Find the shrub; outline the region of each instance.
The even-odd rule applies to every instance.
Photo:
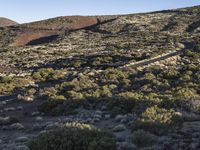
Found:
[[[123,93],[119,93],[118,96],[122,98],[128,99],[132,99],[139,100],[143,98],[143,95],[141,93],[131,92],[121,92]]]
[[[190,99],[180,100],[178,101],[179,107],[183,108],[182,109],[196,113],[198,113],[199,115],[200,111],[200,99],[198,98],[193,98],[195,99]]]
[[[41,81],[50,80],[56,80],[64,78],[65,74],[66,76],[66,71],[64,70],[55,70],[51,68],[43,68],[38,71],[33,73],[32,75],[33,79]]]
[[[102,82],[107,83],[114,84],[118,85],[117,84],[121,83],[122,80],[123,82],[123,80],[128,78],[128,74],[119,70],[115,69],[109,69],[105,70],[101,76]]]
[[[54,87],[48,87],[50,88],[45,88],[40,90],[40,96],[42,96],[46,97],[50,99],[53,99],[55,96],[56,98],[56,96],[58,92],[56,88]]]
[[[19,77],[15,77],[11,79],[10,77],[3,77],[0,82],[0,93],[3,94],[9,94],[15,90],[20,88],[24,88],[29,86],[30,85],[34,83],[27,77],[25,78]]]
[[[67,91],[66,93],[68,97],[74,100],[77,100],[84,99],[84,98],[83,94],[75,91]]]
[[[54,100],[48,100],[44,102],[38,107],[39,111],[40,111],[48,115],[54,115],[54,116],[66,114],[72,114],[76,113],[76,110],[75,109],[81,106],[84,106],[84,102],[83,101],[75,100],[56,99],[52,99]]]
[[[0,82],[3,83],[10,83],[12,81],[12,77],[8,76],[4,76],[6,77],[0,77]]]
[[[117,114],[122,114],[131,113],[133,110],[135,106],[136,102],[134,99],[128,98],[122,98],[119,97],[115,98],[110,98],[106,100],[107,105],[110,111],[111,109],[112,113]]]
[[[46,101],[40,105],[38,109],[42,112],[49,115],[59,115],[63,113],[64,111],[63,101],[57,101],[49,100],[47,101]]]
[[[116,150],[116,144],[114,137],[110,133],[103,131],[102,131],[95,129],[90,129],[86,128],[82,129],[83,128],[69,127],[61,129],[60,129],[43,134],[38,137],[30,142],[29,144],[30,150]]]
[[[170,70],[166,70],[163,75],[165,77],[163,78],[170,79],[175,79],[179,77],[179,72],[176,70],[172,69]]]
[[[139,148],[144,147],[148,147],[154,145],[158,142],[158,137],[156,135],[152,134],[149,132],[142,130],[136,130],[138,131],[134,131],[132,135],[132,142],[138,146]]]
[[[151,131],[155,133],[160,134],[167,130],[168,128],[173,126],[176,125],[181,122],[181,116],[178,114],[172,109],[166,110],[168,109],[160,108],[156,105],[155,106],[147,108],[145,112],[142,113],[139,119],[135,122],[134,127],[135,128],[137,128]]]
[[[175,96],[180,99],[190,99],[198,97],[197,96],[197,91],[195,89],[191,88],[182,88],[178,89],[175,93]]]

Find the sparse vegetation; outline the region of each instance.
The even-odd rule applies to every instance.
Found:
[[[29,144],[31,150],[59,149],[78,150],[113,150],[117,148],[124,150],[128,142],[130,149],[138,148],[155,149],[199,149],[198,141],[199,137],[200,89],[200,55],[199,20],[198,16],[200,11],[199,7],[190,8],[142,14],[115,16],[91,17],[75,17],[75,21],[69,17],[62,17],[39,22],[4,28],[0,28],[0,52],[1,56],[0,73],[0,100],[0,116],[17,116],[20,120],[4,117],[0,117],[0,150],[1,146],[1,132],[5,133],[14,126],[23,129],[31,124],[29,128],[19,133],[34,134],[44,130],[48,132],[33,139]],[[115,135],[119,136],[116,141],[113,135],[97,128],[103,128],[115,132],[115,125],[119,125],[121,131]],[[49,42],[47,35],[54,36],[55,33],[57,37]],[[25,127],[16,123],[25,121]],[[88,124],[73,122],[77,120]],[[13,133],[8,131],[9,137],[14,137],[9,134]],[[3,143],[7,142],[3,136]],[[87,27],[79,30],[81,26]],[[79,24],[79,20],[84,21]],[[39,34],[42,38],[38,39]],[[65,121],[73,121],[65,123]]]
[[[36,138],[35,140],[31,141],[29,145],[31,150],[61,150],[65,149],[72,150],[76,149],[77,150],[105,150],[103,149],[110,150],[115,150],[116,148],[115,141],[114,137],[110,134],[106,132],[94,129],[82,128],[77,128],[77,126],[75,127],[66,127],[63,129],[58,129],[58,130],[43,134]]]

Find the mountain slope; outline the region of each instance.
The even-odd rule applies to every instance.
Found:
[[[17,25],[18,23],[9,19],[2,17],[0,17],[0,27],[4,27],[9,26]]]
[[[43,149],[74,149],[78,150],[87,149],[96,149],[117,150],[135,149],[180,150],[200,149],[199,141],[200,137],[200,32],[199,18],[200,14],[200,6],[195,7],[147,13],[111,16],[101,16],[83,17],[79,16],[54,18],[20,25],[0,28],[0,149],[20,149],[29,147],[34,150]],[[98,129],[95,134],[93,128]],[[57,128],[64,129],[58,132]],[[99,140],[93,141],[94,137]],[[28,140],[32,142],[23,142]]]
[[[91,30],[93,32],[116,34],[131,34],[135,32],[140,33],[148,32],[161,33],[165,33],[169,32],[172,34],[177,34],[192,33],[190,32],[196,33],[200,33],[199,15],[200,11],[198,6],[196,7],[165,11],[149,13],[117,16],[95,16],[91,17],[83,16],[59,17],[40,21],[36,22],[29,23],[16,26],[9,29],[1,29],[2,34],[6,34],[10,39],[4,39],[4,37],[0,37],[0,42],[1,40],[2,45],[7,45],[20,46],[27,45],[30,43],[38,44],[37,43],[41,38],[43,42],[39,42],[39,44],[47,42],[53,40],[48,40],[49,38],[52,39],[51,37],[62,36],[71,32],[83,29]],[[10,32],[13,35],[9,35]],[[6,31],[9,30],[9,32]]]

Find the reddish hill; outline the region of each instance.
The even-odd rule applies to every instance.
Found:
[[[70,30],[78,29],[93,25],[97,23],[97,19],[96,17],[78,16],[68,16],[66,17],[60,17],[44,20],[30,23],[21,25],[28,28],[37,29],[55,30],[68,29],[72,29]]]
[[[11,26],[19,24],[17,23],[16,22],[6,18],[0,17],[0,27]]]
[[[17,33],[17,35],[15,38],[14,43],[12,43],[12,45],[17,46],[21,46],[26,45],[32,42],[33,41],[40,39],[44,39],[49,37],[56,36],[62,33],[63,30],[75,30],[85,28],[94,25],[98,23],[98,19],[95,17],[76,16],[73,16],[69,17],[60,17],[44,20],[36,22],[28,23],[17,26],[21,28],[20,29]]]

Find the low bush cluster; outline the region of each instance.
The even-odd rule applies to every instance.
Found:
[[[98,130],[96,129],[80,128],[74,127],[64,127],[66,128],[55,130],[57,131],[52,131],[48,133],[43,134],[38,137],[30,142],[29,144],[30,150],[116,150],[116,142],[114,136],[107,132]]]
[[[138,146],[140,148],[145,147],[149,147],[157,143],[158,143],[158,137],[155,135],[149,132],[142,130],[136,130],[138,131],[134,131],[132,135],[132,142]]]
[[[174,126],[179,124],[180,122],[181,124],[181,116],[180,114],[175,112],[174,110],[170,109],[169,110],[162,108],[157,107],[159,106],[152,106],[154,107],[147,108],[146,111],[143,112],[136,122],[135,124],[134,122],[134,128],[137,129],[143,129],[157,134],[161,134]]]

